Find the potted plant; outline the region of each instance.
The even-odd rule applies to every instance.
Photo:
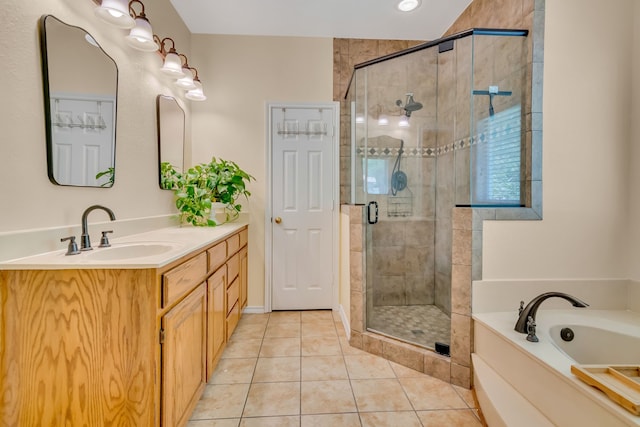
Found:
[[[178,172],[168,163],[161,163],[161,178],[162,188],[173,189],[176,197],[176,206],[179,211],[181,223],[199,226],[212,226],[237,219],[243,207],[236,200],[241,196],[249,197],[251,193],[246,189],[246,185],[255,178],[243,170],[235,162],[214,158],[208,163],[204,163],[193,166],[183,173]],[[212,210],[215,203],[219,203],[224,208],[224,217],[216,219],[212,218]]]

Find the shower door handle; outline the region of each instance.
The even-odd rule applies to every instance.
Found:
[[[378,221],[378,203],[375,201],[370,201],[367,207],[367,222],[370,224],[376,224]],[[374,213],[375,215],[373,221],[371,218],[371,211],[372,205],[374,208]]]

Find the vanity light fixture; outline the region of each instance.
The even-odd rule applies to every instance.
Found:
[[[192,69],[195,70],[195,76],[193,80],[195,87],[194,89],[188,91],[185,95],[186,98],[193,101],[203,101],[207,99],[203,92],[203,88],[197,74],[197,69]]]
[[[161,54],[164,58],[164,62],[160,71],[171,77],[179,79],[185,76],[183,69],[181,57],[180,57],[175,48],[175,43],[173,39],[166,37],[159,42],[159,49]],[[165,45],[167,42],[171,42],[171,46],[169,50],[166,50]]]
[[[402,12],[410,12],[414,10],[420,6],[421,4],[421,0],[400,0],[397,4],[397,9]]]
[[[135,16],[135,26],[131,29],[130,33],[126,38],[126,42],[132,47],[138,50],[150,52],[158,50],[158,46],[155,41],[151,25],[145,14],[144,4],[138,0],[133,0],[128,4],[131,11]],[[133,8],[134,3],[141,4],[141,11],[138,15]]]
[[[102,0],[101,4],[95,8],[95,14],[104,21],[119,28],[128,29],[132,28],[136,25],[134,18],[130,15],[129,8],[129,0]]]
[[[186,90],[191,90],[196,88],[196,86],[193,79],[194,75],[192,70],[196,70],[189,66],[187,57],[183,54],[178,54],[184,61],[182,64],[182,70],[185,76],[176,80],[175,83],[179,88]],[[195,72],[197,73],[197,69]]]
[[[154,34],[150,23],[146,16],[144,4],[139,0],[92,0],[97,6],[95,10],[96,15],[114,26],[130,29],[130,34],[125,38],[128,45],[138,50],[150,52],[157,52],[163,58],[163,65],[160,70],[164,74],[177,79],[175,83],[178,87],[187,91],[185,97],[190,100],[197,101],[205,101],[206,97],[203,92],[202,84],[199,79],[197,69],[189,66],[186,55],[176,52],[174,39],[167,37],[161,39]],[[140,13],[135,12],[134,4],[138,4],[140,8]],[[170,46],[167,50],[167,45],[170,41]]]
[[[378,125],[381,126],[385,126],[389,125],[389,120],[387,116],[383,114],[380,114],[378,118]]]

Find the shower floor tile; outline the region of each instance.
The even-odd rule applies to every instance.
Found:
[[[374,306],[373,311],[369,316],[367,327],[371,330],[422,346],[433,349],[436,342],[450,344],[450,317],[434,305],[410,305],[408,306]]]

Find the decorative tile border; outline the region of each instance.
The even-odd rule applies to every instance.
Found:
[[[438,148],[428,148],[418,147],[408,148],[403,150],[403,155],[407,157],[423,157],[421,158],[437,157],[448,154],[455,151],[468,148],[472,145],[475,145],[486,141],[485,135],[483,134],[476,138],[464,138],[452,143],[437,147]],[[359,156],[363,156],[366,152],[369,157],[396,157],[400,151],[399,147],[372,147],[358,146],[355,153]]]

